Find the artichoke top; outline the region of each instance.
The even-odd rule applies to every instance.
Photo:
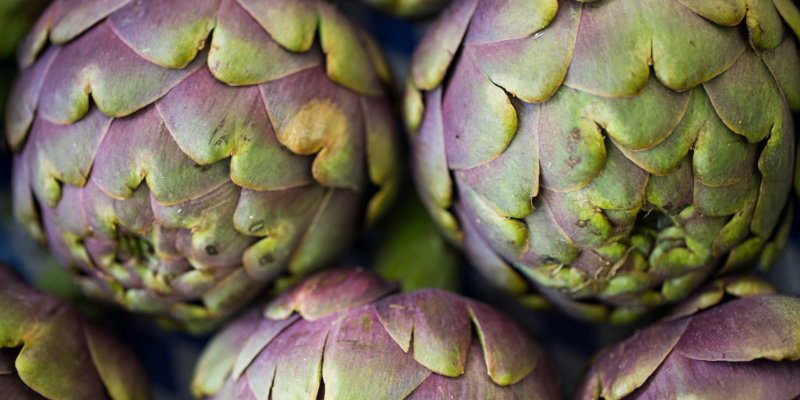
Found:
[[[30,287],[7,266],[0,264],[0,393],[4,399],[38,399],[81,400],[92,399],[133,400],[150,398],[146,375],[131,352],[105,331],[85,320],[79,312],[68,303]]]
[[[484,305],[444,291],[429,289],[392,295],[395,288],[371,273],[363,270],[341,269],[318,273],[285,292],[266,306],[251,309],[228,326],[214,338],[202,355],[196,368],[192,388],[196,396],[208,396],[214,399],[329,399],[419,399],[442,398],[520,399],[559,399],[559,388],[552,369],[542,349],[508,318]]]
[[[412,136],[414,174],[428,208],[448,237],[460,244],[493,283],[525,298],[536,289],[572,315],[593,320],[628,321],[661,304],[679,301],[716,271],[736,271],[758,263],[768,266],[784,243],[790,219],[784,214],[792,183],[796,143],[792,111],[800,110],[800,74],[797,39],[800,28],[800,13],[789,0],[701,0],[607,0],[585,3],[573,0],[459,0],[452,3],[433,24],[415,52],[405,98],[405,119]]]
[[[236,309],[266,285],[285,275],[301,275],[325,265],[342,252],[364,221],[370,223],[382,213],[397,188],[400,148],[387,92],[391,75],[374,40],[323,0],[55,0],[20,46],[18,61],[23,70],[14,87],[6,122],[8,141],[15,152],[14,185],[15,216],[37,237],[44,237],[64,263],[70,265],[82,290],[194,330],[204,330],[204,322],[216,320]]]
[[[792,400],[800,395],[800,298],[775,294],[772,285],[753,277],[733,277],[713,282],[683,303],[669,316],[659,323],[649,326],[622,342],[604,349],[595,359],[576,398],[581,399],[631,399],[692,398],[723,399],[761,399]]]

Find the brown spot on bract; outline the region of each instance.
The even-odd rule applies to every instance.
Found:
[[[216,135],[222,128],[226,123],[227,121],[228,116],[227,115],[224,117],[218,122],[213,131],[212,139],[210,140],[213,140],[213,136],[217,136]]]
[[[372,326],[372,321],[369,315],[368,314],[364,314],[361,321],[362,330],[366,331],[370,331]]]
[[[582,219],[584,220],[580,220],[576,221],[576,226],[582,228],[586,227],[589,223],[589,220],[587,219]]]
[[[201,172],[205,172],[211,169],[212,165],[210,164],[204,165],[200,164],[195,164],[193,167]]]
[[[582,136],[580,128],[576,127],[570,131],[568,140],[573,141],[577,141],[581,140]]]
[[[214,256],[219,254],[219,250],[215,247],[217,246],[209,245],[205,247],[205,249],[206,253],[211,256]]]
[[[540,263],[546,265],[557,264],[561,264],[560,260],[554,257],[550,256],[542,256],[538,259],[540,259]]]
[[[581,162],[581,158],[580,157],[570,156],[565,162],[570,168],[574,167]]]
[[[272,254],[266,254],[261,257],[260,257],[258,263],[262,266],[266,265],[273,262],[274,260]]]
[[[260,231],[264,228],[264,222],[262,221],[257,221],[250,225],[250,227],[248,229],[250,233],[254,233]]]

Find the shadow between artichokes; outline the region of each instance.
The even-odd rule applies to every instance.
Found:
[[[145,400],[150,398],[149,387],[145,372],[131,352],[108,333],[88,321],[71,305],[50,295],[31,288],[9,267],[0,263],[0,398],[12,400],[44,400],[48,399],[71,400]]]
[[[211,399],[420,399],[443,398],[466,399],[560,399],[557,378],[541,347],[528,338],[522,330],[507,317],[482,304],[441,290],[425,289],[408,293],[392,294],[395,288],[370,272],[359,269],[342,269],[321,272],[308,278],[263,307],[252,308],[236,319],[213,339],[199,360],[192,386],[195,396]]]
[[[387,95],[391,75],[374,41],[324,0],[58,0],[48,8],[22,44],[18,59],[22,72],[14,87],[6,118],[7,139],[15,153],[13,179],[15,217],[35,236],[47,242],[86,293],[153,316],[168,325],[196,332],[205,331],[253,297],[258,291],[285,277],[300,277],[331,262],[345,249],[359,229],[381,215],[397,189],[399,149],[394,120]]]
[[[661,399],[672,398],[792,400],[800,397],[800,298],[777,294],[770,285],[754,277],[732,277],[714,282],[680,305],[664,320],[643,329],[624,341],[601,351],[589,370],[576,399]]]
[[[405,97],[405,120],[411,134],[414,173],[423,199],[437,223],[452,241],[459,244],[487,280],[533,305],[539,294],[574,317],[594,321],[629,322],[662,305],[678,302],[713,275],[745,270],[754,265],[769,266],[785,242],[791,220],[787,206],[795,167],[796,139],[792,111],[800,110],[800,60],[796,38],[800,30],[800,13],[790,0],[755,1],[635,0],[456,0],[439,16],[415,51]]]

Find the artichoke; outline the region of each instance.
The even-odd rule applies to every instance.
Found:
[[[540,347],[532,341],[508,318],[484,305],[447,292],[431,289],[392,295],[393,287],[365,270],[341,269],[321,272],[303,281],[268,304],[247,311],[214,338],[202,355],[196,368],[191,390],[196,396],[214,399],[404,399],[559,399],[560,395],[554,372]]]
[[[50,2],[50,0],[0,0],[0,59],[8,59],[13,55],[19,41],[34,23],[39,15],[46,7]]]
[[[397,17],[410,18],[422,17],[430,15],[442,9],[450,0],[360,0],[384,12]]]
[[[44,399],[75,400],[100,399],[123,400],[149,399],[149,389],[145,373],[131,352],[105,331],[89,322],[71,305],[50,295],[31,288],[7,266],[0,264],[0,399]]]
[[[0,81],[0,117],[3,116],[9,91],[11,86],[11,78],[16,73],[16,69],[11,59],[19,41],[26,32],[31,28],[40,12],[49,4],[51,0],[0,0],[0,76],[4,76]],[[4,144],[0,142],[0,150],[5,148]]]
[[[752,277],[736,277],[713,283],[689,300],[679,306],[670,317],[644,329],[628,339],[602,351],[593,364],[578,394],[577,399],[651,399],[684,398],[711,399],[763,399],[786,400],[797,399],[800,392],[800,298],[774,294],[774,289],[764,282]]]
[[[380,215],[396,190],[399,173],[398,138],[387,94],[390,73],[375,42],[323,0],[95,0],[78,2],[61,0],[49,7],[22,44],[18,60],[22,69],[7,114],[7,139],[14,152],[13,190],[15,215],[36,237],[45,238],[85,292],[190,331],[201,331],[232,312],[266,286],[284,277],[300,276],[329,263],[342,252],[360,227]]]
[[[399,198],[387,217],[378,229],[378,242],[375,256],[372,262],[374,272],[391,282],[396,282],[402,291],[411,291],[424,288],[435,288],[456,292],[460,291],[462,280],[462,258],[457,249],[447,242],[435,225],[414,191],[413,187],[408,187]]]
[[[426,206],[450,239],[459,243],[487,279],[530,304],[542,303],[538,293],[572,316],[595,321],[628,322],[661,305],[680,301],[714,274],[740,271],[757,264],[770,265],[785,242],[790,222],[787,206],[795,161],[795,135],[792,111],[800,110],[800,62],[797,39],[800,28],[800,13],[789,0],[756,1],[752,0],[600,0],[592,3],[573,0],[458,0],[451,4],[429,30],[414,54],[403,107],[412,142],[414,172]]]

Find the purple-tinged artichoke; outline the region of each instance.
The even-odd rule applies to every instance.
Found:
[[[304,275],[329,263],[345,249],[359,228],[381,214],[398,186],[399,147],[386,86],[391,76],[373,39],[323,0],[59,0],[49,7],[22,45],[18,61],[23,70],[16,83],[6,118],[7,138],[14,152],[14,205],[17,218],[37,237],[45,238],[58,256],[72,269],[77,283],[86,293],[120,304],[132,311],[150,313],[174,325],[199,332],[237,308],[279,277]]]
[[[456,0],[434,22],[414,54],[404,107],[412,139],[414,173],[427,208],[450,238],[461,245],[486,278],[526,302],[537,304],[536,292],[572,316],[595,321],[628,322],[658,306],[680,301],[715,273],[727,273],[773,262],[789,231],[788,203],[795,164],[796,141],[792,111],[800,110],[800,65],[797,36],[800,31],[800,13],[789,0],[599,0],[591,3],[574,0]]]
[[[507,317],[480,303],[443,291],[431,289],[392,295],[393,287],[371,273],[363,270],[343,269],[322,272],[303,281],[267,305],[249,310],[216,336],[202,355],[196,369],[192,389],[195,396],[213,399],[495,399],[560,399],[559,388],[552,368],[541,348]]]
[[[30,287],[7,266],[0,264],[0,398],[11,400],[103,400],[137,400],[149,398],[149,387],[145,373],[131,352],[105,331],[89,322],[71,305],[59,299]]]
[[[415,18],[429,16],[442,9],[450,0],[359,0],[386,13],[397,17],[408,18]]]
[[[749,399],[791,400],[800,397],[800,298],[775,294],[773,287],[751,276],[715,282],[681,305],[666,319],[644,329],[622,342],[605,349],[598,355],[586,377],[576,399]]]

